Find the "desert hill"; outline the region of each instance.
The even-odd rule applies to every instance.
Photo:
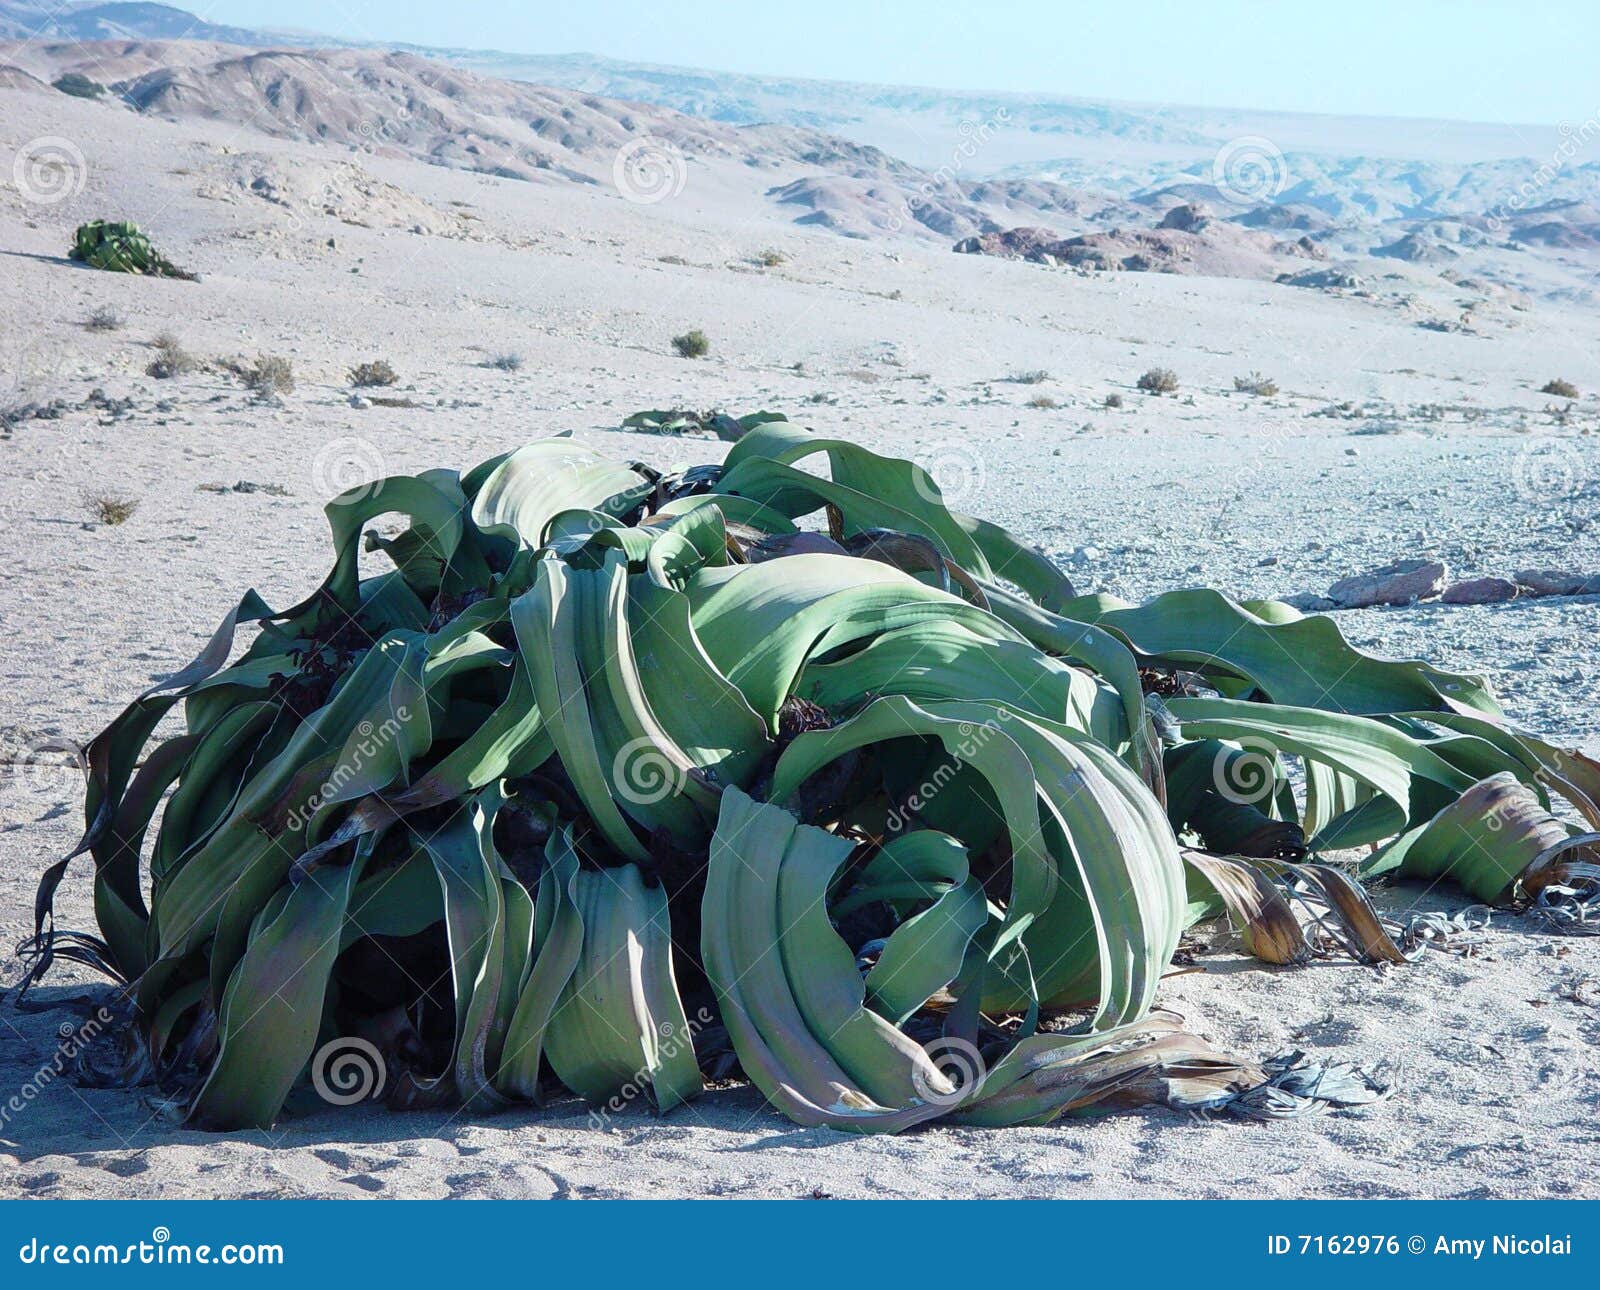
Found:
[[[1540,131],[1222,111],[778,79],[627,64],[585,56],[536,57],[382,47],[211,24],[175,8],[151,4],[81,4],[54,10],[29,0],[0,1],[0,55],[0,87],[36,95],[69,73],[104,87],[101,106],[172,120],[216,122],[242,152],[260,135],[322,143],[349,154],[411,159],[499,178],[604,187],[648,204],[694,184],[729,192],[773,220],[865,240],[913,239],[1071,265],[1089,271],[1112,269],[1302,281],[1321,286],[1371,275],[1478,282],[1488,295],[1589,300],[1600,261],[1600,218],[1592,202],[1600,164],[1566,152],[1559,133],[1547,159],[1527,155],[1546,141]],[[1176,229],[1165,222],[1179,207],[1208,211],[1202,225]],[[1346,263],[1331,278],[1304,260]]]
[[[1034,218],[1103,210],[1112,200],[1045,182],[974,182],[922,170],[873,147],[811,129],[773,125],[733,125],[643,104],[488,77],[408,53],[360,49],[253,49],[201,41],[116,41],[0,44],[0,67],[45,83],[71,73],[105,86],[108,111],[120,106],[164,119],[211,121],[279,138],[318,142],[362,153],[408,158],[504,178],[629,185],[618,168],[632,158],[643,171],[637,182],[681,187],[690,168],[711,167],[779,209],[798,204],[806,213],[786,217],[856,236],[901,234],[944,240],[994,230],[1022,215]],[[650,190],[624,193],[648,201]]]

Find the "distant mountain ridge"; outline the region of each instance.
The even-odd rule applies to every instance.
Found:
[[[1120,106],[653,68],[579,55],[551,57],[418,50],[223,27],[160,4],[81,4],[53,10],[32,0],[0,0],[0,88],[37,94],[68,72],[110,87],[101,103],[162,117],[210,120],[271,135],[526,181],[622,187],[618,168],[633,151],[666,148],[669,167],[719,169],[722,183],[779,217],[853,238],[917,237],[946,244],[976,239],[978,248],[1085,268],[1301,279],[1307,254],[1332,262],[1317,285],[1409,266],[1484,280],[1535,295],[1587,290],[1600,256],[1600,164],[1558,148],[1542,163],[1489,154],[1468,162],[1349,152],[1336,146],[1376,127],[1355,119],[1323,118],[1324,150],[1292,146],[1315,118],[1181,108]],[[894,143],[898,132],[922,139],[910,160]],[[1192,208],[1192,227],[1163,225],[1178,207]],[[1450,147],[1463,147],[1472,127],[1460,126]],[[1397,135],[1437,123],[1399,123]],[[1003,165],[1008,150],[1035,154]]]
[[[768,76],[633,62],[584,53],[534,54],[452,47],[428,47],[397,41],[361,42],[328,35],[217,25],[173,6],[143,2],[54,4],[33,0],[0,0],[0,39],[192,39],[255,47],[381,48],[415,53],[494,76],[661,106],[726,124],[785,124],[820,129],[872,144],[925,168],[944,166],[965,138],[956,128],[998,123],[975,154],[964,157],[967,170],[987,175],[1033,166],[1036,178],[1077,161],[1105,167],[1110,174],[1173,162],[1211,152],[1239,136],[1264,135],[1281,151],[1457,164],[1546,155],[1563,141],[1558,127],[1354,117],[1091,100],[1061,94],[960,90]],[[1128,181],[1117,179],[1117,191],[1131,191]]]
[[[0,42],[0,85],[10,69],[29,78],[36,91],[70,73],[109,88],[104,103],[159,117],[213,121],[278,137],[322,143],[360,154],[405,156],[450,168],[527,181],[603,185],[632,197],[618,169],[631,155],[683,179],[701,165],[722,170],[726,181],[798,222],[854,237],[915,236],[946,242],[1017,222],[1049,219],[1070,229],[1115,207],[1137,218],[1140,212],[1113,199],[1030,181],[988,182],[922,170],[873,147],[812,129],[782,125],[737,126],[650,105],[485,76],[411,53],[364,48],[249,48],[207,41]]]
[[[257,46],[270,42],[313,39],[212,23],[182,9],[157,3],[41,3],[37,0],[0,0],[0,40],[70,40],[93,41],[128,39],[197,40]]]

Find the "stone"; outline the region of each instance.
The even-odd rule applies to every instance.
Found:
[[[1401,605],[1436,596],[1449,580],[1449,570],[1442,561],[1413,558],[1400,560],[1372,571],[1339,580],[1329,588],[1327,596],[1343,608],[1360,608],[1386,604]]]
[[[1516,597],[1518,589],[1517,584],[1509,579],[1497,577],[1482,577],[1458,582],[1446,588],[1441,597],[1443,603],[1461,605],[1478,605],[1506,602]]]
[[[1544,569],[1528,569],[1515,572],[1515,581],[1523,594],[1533,596],[1574,596],[1600,593],[1600,575],[1585,575],[1567,571]]]
[[[1198,232],[1210,223],[1209,210],[1200,203],[1190,203],[1176,206],[1170,209],[1157,227],[1164,229],[1169,229],[1187,232]]]
[[[1335,601],[1312,593],[1296,593],[1278,598],[1281,602],[1304,613],[1326,612],[1340,607]]]

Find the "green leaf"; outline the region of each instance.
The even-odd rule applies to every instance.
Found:
[[[582,949],[543,1038],[550,1063],[563,1084],[591,1102],[602,1103],[648,1088],[663,1112],[699,1094],[702,1086],[690,1029],[674,980],[670,923],[665,892],[661,887],[647,887],[637,866],[628,865],[601,870],[579,870],[570,879],[571,896],[582,925]]]

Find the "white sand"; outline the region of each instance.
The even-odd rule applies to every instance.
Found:
[[[742,175],[699,166],[680,198],[637,208],[607,190],[489,180],[398,161],[361,161],[375,180],[362,227],[229,194],[241,164],[193,126],[134,119],[91,104],[0,90],[0,175],[21,142],[51,133],[74,138],[90,162],[87,188],[67,204],[41,208],[0,187],[0,400],[106,393],[135,400],[121,419],[86,410],[20,425],[0,449],[5,578],[0,584],[6,753],[94,733],[134,692],[187,659],[246,585],[285,605],[311,586],[327,561],[322,497],[359,477],[468,462],[563,428],[607,451],[668,464],[715,458],[719,444],[618,435],[606,429],[640,407],[766,407],[932,465],[961,504],[1025,531],[1071,566],[1078,581],[1136,597],[1198,581],[1249,594],[1321,591],[1335,578],[1410,552],[1440,552],[1464,575],[1551,565],[1598,572],[1593,396],[1557,426],[1536,388],[1554,374],[1600,389],[1600,321],[1554,303],[1487,314],[1476,336],[1418,329],[1423,314],[1451,315],[1456,292],[1419,277],[1367,301],[1256,283],[1142,276],[1078,277],[911,244],[871,245],[776,225]],[[578,1103],[472,1120],[453,1112],[323,1111],[260,1133],[212,1137],[167,1125],[137,1091],[81,1090],[53,1079],[0,1126],[0,1196],[380,1195],[1301,1196],[1600,1196],[1600,1007],[1600,943],[1556,940],[1520,918],[1498,915],[1485,953],[1382,972],[1347,965],[1277,972],[1223,952],[1169,985],[1164,998],[1224,1049],[1264,1055],[1283,1047],[1403,1068],[1399,1095],[1376,1110],[1282,1124],[1203,1123],[1155,1109],[1033,1131],[924,1130],[899,1139],[860,1139],[788,1125],[748,1090],[715,1092],[661,1122],[638,1110],[597,1132]],[[1342,615],[1357,643],[1490,673],[1515,719],[1595,751],[1595,599]],[[77,837],[78,787],[69,770],[33,766],[0,774],[0,942],[26,934],[36,873]],[[96,215],[133,217],[203,283],[153,282],[77,270],[61,261],[73,224]],[[202,357],[270,352],[292,356],[300,386],[279,411],[256,408],[227,376],[148,379],[149,339],[168,329]],[[0,1003],[0,1095],[24,1087],[52,1059],[65,1010],[22,1015]],[[351,408],[345,370],[380,355],[393,362],[418,409]],[[297,170],[343,157],[230,130],[230,148]],[[86,526],[85,491],[135,495],[140,509],[121,527]],[[446,215],[470,203],[467,237],[412,235],[418,202]],[[1181,394],[1155,400],[1132,393],[1133,378],[1156,363],[1180,373]],[[1400,888],[1382,895],[1390,909],[1458,907],[1450,893]],[[710,359],[673,358],[666,338],[695,325],[713,338]],[[1285,391],[1270,401],[1233,393],[1232,378],[1257,369]],[[90,334],[78,324],[101,304],[126,315],[124,331]],[[242,480],[286,487],[289,497],[197,491]],[[1347,400],[1371,406],[1366,422],[1310,415]],[[82,882],[63,901],[64,923],[90,921]],[[525,357],[520,373],[478,366],[506,349]],[[769,244],[790,256],[775,270],[747,263]],[[1039,387],[1001,379],[1034,367],[1054,374]],[[75,978],[63,971],[39,997],[63,999]],[[1378,418],[1402,434],[1351,437]],[[1041,391],[1062,405],[1050,412],[1024,406]]]

